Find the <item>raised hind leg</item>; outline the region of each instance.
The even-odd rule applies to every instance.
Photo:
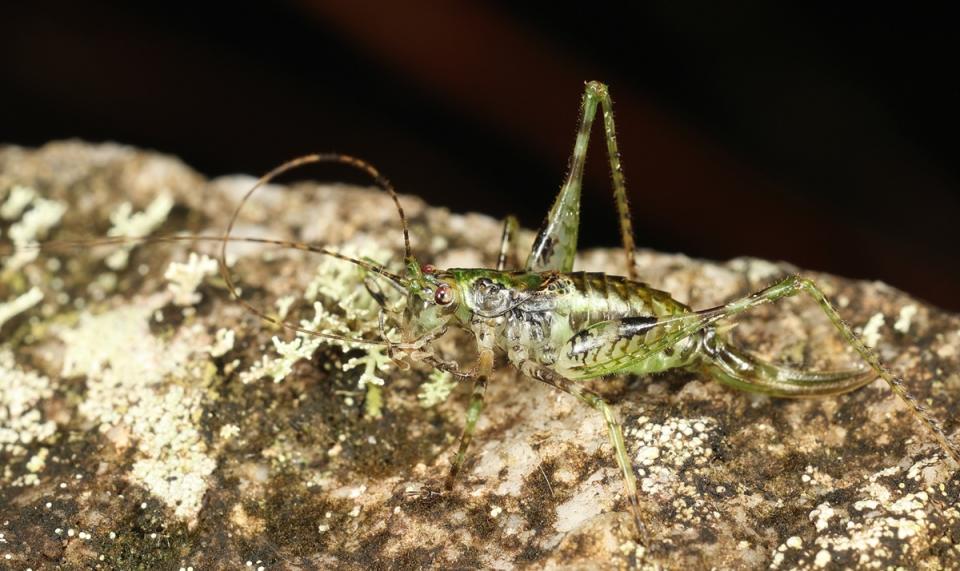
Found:
[[[516,233],[518,226],[517,218],[511,215],[506,217],[503,228],[498,256],[497,271],[503,271],[506,267],[508,259],[510,257],[510,251],[513,238]]]
[[[612,103],[607,86],[598,82],[592,81],[587,83],[582,101],[580,124],[565,181],[536,238],[524,268],[533,271],[548,271],[571,272],[576,253],[579,223],[582,180],[591,127],[599,104],[602,109],[603,121],[614,195],[627,265],[627,275],[632,279],[636,279],[633,229],[616,137]]]
[[[646,527],[641,516],[636,480],[631,460],[625,444],[621,426],[616,414],[607,402],[596,393],[553,371],[529,361],[525,361],[519,365],[521,372],[534,379],[554,387],[575,397],[582,402],[601,413],[607,426],[608,435],[615,452],[616,459],[623,475],[624,489],[642,543],[646,546]]]

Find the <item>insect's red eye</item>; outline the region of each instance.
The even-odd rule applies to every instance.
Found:
[[[453,293],[449,285],[441,284],[436,287],[434,298],[435,297],[436,304],[441,305],[446,305],[450,304],[453,300]]]
[[[421,266],[421,272],[425,274],[430,274],[435,273],[436,269],[433,265],[429,264],[424,264],[422,265]]]

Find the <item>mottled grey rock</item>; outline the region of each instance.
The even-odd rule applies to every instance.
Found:
[[[3,271],[0,289],[0,431],[0,567],[13,569],[426,568],[618,568],[637,563],[620,479],[600,417],[570,398],[501,367],[492,380],[484,416],[462,478],[453,493],[425,493],[440,486],[463,422],[467,387],[430,409],[417,397],[428,370],[377,372],[359,389],[362,367],[343,371],[348,359],[364,354],[321,345],[312,357],[278,370],[313,348],[276,329],[263,324],[232,302],[207,258],[217,246],[208,242],[140,246],[114,260],[116,248],[58,250],[22,267]],[[788,402],[739,393],[687,372],[645,378],[613,378],[592,384],[620,409],[642,488],[642,507],[653,530],[645,564],[678,568],[957,568],[960,564],[956,468],[880,380],[845,397]],[[0,148],[0,205],[12,202],[1,225],[3,243],[43,226],[28,213],[48,214],[53,238],[102,236],[112,227],[218,235],[251,177],[206,180],[175,159],[122,146],[59,142],[38,149]],[[885,285],[804,272],[819,282],[847,320],[860,329],[952,435],[960,385],[960,319]],[[394,207],[381,191],[302,183],[257,194],[238,224],[237,234],[315,240],[398,261],[401,242]],[[843,366],[855,362],[813,302],[792,298],[740,318],[734,337],[760,354],[807,367]],[[638,263],[645,280],[695,307],[711,306],[762,287],[794,268],[746,258],[719,264],[641,250]],[[493,265],[500,223],[481,215],[456,215],[404,196],[417,254],[438,266]],[[299,301],[316,276],[316,261],[300,253],[248,245],[230,247],[245,299],[262,306],[286,305],[291,318],[313,319],[312,304]],[[577,267],[623,274],[619,251],[584,252]],[[348,269],[333,283],[313,284],[333,312],[330,295],[358,290]],[[468,363],[472,341],[463,335],[442,344],[446,352]],[[55,204],[69,205],[60,220]],[[328,266],[320,278],[338,275]]]

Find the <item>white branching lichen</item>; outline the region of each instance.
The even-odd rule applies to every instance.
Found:
[[[904,334],[908,332],[910,327],[912,318],[915,316],[918,310],[917,305],[913,304],[908,304],[901,309],[897,320],[893,326],[894,330]]]
[[[36,191],[29,187],[15,185],[10,191],[2,206],[0,206],[0,218],[7,220],[14,220],[18,218],[34,199],[36,196]]]
[[[41,198],[31,191],[21,191],[15,202],[11,202],[17,192],[13,192],[0,210],[5,210],[11,215],[11,219],[22,214],[21,219],[9,228],[8,235],[17,250],[5,260],[4,269],[9,272],[16,271],[20,269],[37,258],[39,251],[35,247],[40,239],[45,238],[51,229],[59,223],[66,210],[66,205],[57,201]]]
[[[215,275],[218,269],[218,264],[216,260],[205,255],[198,256],[195,252],[191,252],[186,263],[172,262],[168,267],[163,277],[170,281],[168,288],[173,294],[173,304],[184,307],[190,306],[200,302],[202,295],[196,291],[204,279],[209,276]]]
[[[235,333],[232,329],[221,328],[216,331],[214,343],[209,347],[208,351],[213,358],[221,357],[234,348],[235,340]]]
[[[0,305],[0,329],[8,321],[15,316],[29,309],[41,302],[44,296],[41,290],[35,287],[13,299]]]
[[[151,202],[144,211],[134,213],[131,203],[122,203],[110,216],[112,226],[107,234],[111,237],[141,238],[147,236],[159,227],[166,219],[174,204],[174,200],[170,194],[164,192]],[[130,253],[137,244],[130,243],[121,246],[106,259],[107,266],[114,270],[120,270],[126,267]]]

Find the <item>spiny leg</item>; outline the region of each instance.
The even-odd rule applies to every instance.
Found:
[[[506,268],[507,258],[508,260],[512,240],[518,228],[518,223],[517,218],[511,215],[506,217],[504,223],[498,257],[497,270],[502,271]]]
[[[620,230],[626,257],[628,277],[637,279],[634,253],[635,247],[631,218],[616,138],[612,102],[606,85],[593,81],[587,83],[582,101],[580,124],[565,181],[538,234],[525,266],[527,270],[571,272],[575,258],[580,217],[582,179],[591,129],[598,105],[602,108],[605,137],[609,160],[615,201],[619,219]]]
[[[487,379],[484,375],[475,379],[465,424],[457,452],[454,458],[445,483],[446,490],[452,489],[465,459],[467,450],[472,440],[473,434],[484,405],[484,396],[487,384]]]
[[[631,506],[632,513],[641,542],[645,547],[647,535],[646,527],[641,516],[637,485],[632,463],[625,442],[620,423],[615,412],[604,399],[594,392],[562,376],[551,370],[526,360],[518,366],[522,372],[529,377],[554,387],[575,397],[582,402],[601,413],[607,426],[609,439],[614,449],[617,461],[623,475],[625,494]]]
[[[663,333],[656,341],[644,344],[634,351],[622,353],[615,358],[575,367],[577,378],[587,378],[608,374],[617,370],[630,370],[630,366],[680,342],[722,319],[733,316],[760,305],[805,292],[814,299],[843,338],[890,387],[893,392],[910,407],[911,412],[934,436],[942,448],[956,463],[960,465],[960,449],[949,440],[937,420],[930,416],[925,407],[908,392],[901,379],[897,378],[883,365],[876,353],[863,342],[842,319],[823,293],[812,280],[798,276],[791,276],[765,289],[719,307],[659,320],[650,327],[660,328]]]
[[[467,450],[472,440],[474,431],[484,405],[484,397],[488,378],[493,366],[493,351],[485,349],[480,352],[476,369],[477,373],[474,384],[465,424],[460,440],[458,450],[453,460],[445,485],[446,489],[451,490],[460,471],[466,456]]]

